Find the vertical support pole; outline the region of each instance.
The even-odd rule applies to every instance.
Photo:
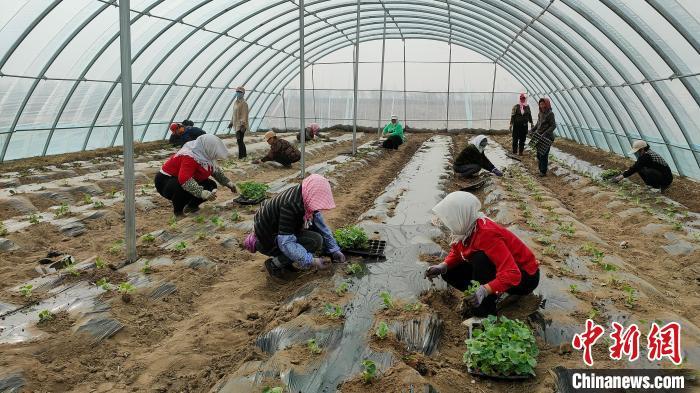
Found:
[[[381,125],[382,117],[383,92],[384,76],[385,55],[386,35],[386,25],[387,13],[385,9],[384,14],[383,26],[382,45],[382,53],[381,62],[380,81],[379,101],[378,124],[378,137],[381,137],[382,129]]]
[[[405,39],[403,39],[403,85],[404,107],[404,128],[405,130],[408,126],[407,104],[406,85],[406,48]]]
[[[282,102],[283,109],[284,125],[285,133],[288,129],[287,123],[286,106],[286,102],[284,96],[285,90],[287,89],[283,89],[280,95]]]
[[[352,150],[352,154],[356,155],[356,138],[357,128],[358,106],[358,85],[359,63],[360,17],[360,0],[357,0],[356,28],[355,37],[355,50],[353,75],[354,79],[353,94],[354,99],[353,106],[353,129]]]
[[[494,67],[492,89],[491,106],[490,110],[489,125],[489,129],[493,128],[492,127],[493,113],[494,102],[495,90],[496,75],[497,69],[497,64],[498,63],[494,62]]]
[[[130,28],[130,0],[120,0],[119,7],[120,45],[121,75],[122,110],[123,129],[124,181],[125,240],[126,250],[126,263],[132,263],[137,260],[136,248],[135,199],[134,162],[133,141],[133,113],[131,59]]]
[[[316,109],[316,105],[315,86],[314,65],[312,62],[311,69],[311,80],[312,94],[313,106],[314,118],[314,122],[318,123],[318,119]]]
[[[452,50],[451,38],[448,44],[449,46],[448,72],[447,77],[447,92],[446,125],[446,131],[449,131],[449,125],[450,103],[450,95],[451,73]]]
[[[299,46],[300,50],[299,54],[300,88],[300,130],[301,152],[301,178],[305,178],[305,77],[304,72],[305,74],[304,45],[305,41],[304,30],[304,0],[299,0]]]

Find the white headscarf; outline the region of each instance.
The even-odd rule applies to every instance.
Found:
[[[486,147],[481,145],[482,141],[486,140],[488,143],[487,137],[484,135],[478,135],[469,142],[476,146],[479,151],[479,152],[483,153],[485,148]]]
[[[188,156],[192,158],[203,167],[209,170],[214,170],[216,167],[216,160],[228,158],[229,153],[224,143],[217,136],[209,134],[205,134],[198,137],[196,140],[185,143],[175,156]]]
[[[461,191],[457,191],[449,194],[440,202],[435,206],[432,210],[451,232],[452,236],[451,245],[459,242],[463,242],[471,236],[476,226],[477,220],[487,218],[484,214],[480,212],[481,204],[477,197],[470,193]]]

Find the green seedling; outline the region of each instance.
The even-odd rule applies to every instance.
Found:
[[[529,208],[526,208],[522,210],[522,214],[523,218],[528,219],[532,218],[532,214]]]
[[[533,198],[534,200],[539,202],[543,200],[542,195],[538,193],[534,193],[536,194],[533,194]]]
[[[249,200],[256,201],[264,198],[269,188],[267,184],[250,181],[240,182],[236,184],[236,187],[239,191],[242,197]]]
[[[328,318],[333,319],[339,319],[343,317],[344,316],[342,306],[326,303],[324,307],[324,313]]]
[[[551,212],[548,216],[549,219],[554,222],[558,224],[561,224],[560,215],[557,213]]]
[[[71,258],[65,266],[65,270],[70,274],[74,276],[80,276],[81,272],[77,270],[76,265],[72,258]]]
[[[349,274],[354,275],[358,275],[363,272],[364,268],[362,267],[364,266],[359,263],[355,262],[347,266],[346,271]]]
[[[601,266],[601,268],[606,271],[615,271],[617,270],[617,266],[613,264],[607,263],[603,263],[599,265]]]
[[[338,296],[342,296],[346,293],[348,292],[348,283],[344,282],[343,281],[335,290],[335,291]]]
[[[0,236],[6,236],[8,233],[8,231],[2,222],[0,220]]]
[[[309,339],[307,342],[307,347],[312,354],[319,354],[323,351],[322,350],[317,344],[315,339]]]
[[[587,242],[580,248],[586,255],[590,256],[592,262],[599,264],[601,263],[604,257],[604,252],[598,249],[593,243]]]
[[[106,291],[108,291],[110,290],[110,286],[109,282],[107,278],[101,278],[95,283],[97,287],[98,287]]]
[[[92,196],[89,194],[84,194],[83,198],[83,202],[85,205],[92,204],[93,202]]]
[[[543,251],[543,254],[547,256],[551,256],[554,257],[558,255],[556,247],[554,244],[549,244],[551,245],[546,246]]]
[[[99,269],[105,268],[107,266],[103,259],[100,257],[96,257],[95,262],[95,267]]]
[[[210,219],[210,220],[213,224],[220,228],[224,227],[225,225],[225,223],[223,219],[222,220],[219,216],[215,216]]]
[[[603,180],[609,180],[623,173],[619,170],[615,169],[607,169],[603,171],[602,171],[599,177]]]
[[[466,340],[467,350],[463,356],[463,360],[469,368],[485,374],[494,376],[533,375],[539,352],[535,338],[529,327],[524,323],[518,320],[512,320],[502,316],[498,318],[492,315],[482,321],[482,327],[473,329],[472,338]]]
[[[375,334],[379,339],[383,340],[388,336],[389,332],[389,328],[386,322],[382,321],[376,330]]]
[[[535,240],[539,243],[545,246],[548,246],[552,244],[550,239],[546,236],[538,236]]]
[[[169,219],[168,223],[168,226],[172,229],[176,228],[177,224],[177,218],[174,216],[173,216]]]
[[[123,240],[117,240],[108,250],[108,252],[111,254],[119,254],[123,248],[124,242]]]
[[[111,199],[116,198],[117,189],[116,191],[116,189],[112,189],[108,194]]]
[[[206,220],[205,216],[199,215],[194,218],[195,222],[199,224],[203,224]]]
[[[39,319],[40,323],[43,322],[45,323],[54,319],[54,314],[52,313],[48,310],[42,310],[39,314]]]
[[[384,291],[379,294],[380,298],[382,299],[383,305],[385,309],[392,309],[394,306],[391,296],[388,292]]]
[[[149,233],[145,234],[146,235],[141,236],[141,241],[144,243],[152,243],[155,241],[155,237],[153,234]]]
[[[40,221],[40,217],[38,214],[34,213],[29,216],[29,220],[30,224],[38,224]]]
[[[282,387],[265,387],[262,393],[282,393],[284,392],[284,388]]]
[[[31,284],[27,284],[22,286],[21,286],[19,290],[20,294],[24,297],[27,298],[31,296],[33,287]]]
[[[632,307],[635,305],[637,298],[636,294],[636,290],[634,288],[627,284],[625,284],[622,289],[625,293],[626,294],[625,301],[625,302],[628,307]]]
[[[588,316],[589,319],[594,320],[600,315],[600,313],[598,309],[594,307],[589,311]]]
[[[575,294],[579,292],[576,284],[571,284],[569,287],[569,292],[573,294]]]
[[[561,232],[567,237],[572,237],[575,233],[575,229],[573,223],[569,222],[565,223],[560,223],[557,229]]]
[[[121,282],[117,287],[117,291],[121,294],[128,294],[132,293],[135,289],[135,288],[131,283],[127,282]]]
[[[101,201],[94,201],[93,204],[93,208],[96,209],[104,208],[105,204]]]
[[[141,268],[141,272],[145,274],[151,274],[153,271],[151,266],[150,265],[150,260],[149,262],[148,260],[144,262],[144,266]]]
[[[184,241],[180,241],[182,242],[177,243],[174,248],[177,251],[181,251],[186,250],[188,246],[186,242]]]
[[[362,362],[363,370],[362,374],[362,378],[365,384],[369,384],[376,378],[377,368],[376,363],[371,360],[365,360]]]
[[[683,226],[681,222],[677,221],[674,221],[672,224],[672,226],[673,230],[677,231],[681,231],[683,230]]]
[[[404,309],[407,311],[412,312],[417,312],[421,310],[422,308],[422,304],[419,302],[415,302],[417,303],[410,303],[406,305],[405,305]]]
[[[479,287],[480,287],[480,283],[478,281],[472,280],[471,279],[469,287],[463,292],[464,297],[470,297],[475,294]]]
[[[56,210],[54,214],[56,218],[64,217],[70,213],[70,208],[67,203],[62,203],[58,209]]]
[[[234,222],[236,222],[240,220],[240,216],[239,212],[234,210],[231,214],[231,220]]]
[[[538,232],[541,230],[541,226],[535,221],[533,220],[527,220],[526,223],[533,231]]]
[[[357,249],[362,249],[367,248],[369,240],[367,234],[362,228],[355,226],[349,226],[337,229],[334,233],[334,237],[341,248],[346,249],[352,248]]]
[[[203,240],[207,238],[207,234],[203,231],[198,231],[196,234],[196,240]]]

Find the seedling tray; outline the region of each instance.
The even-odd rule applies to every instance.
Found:
[[[257,200],[251,200],[243,197],[243,196],[239,196],[233,200],[236,202],[242,205],[255,205],[259,204],[268,197],[263,197]]]
[[[469,374],[480,377],[493,379],[500,380],[523,381],[531,378],[534,376],[529,374],[525,375],[510,375],[512,376],[486,374],[472,368],[468,366],[467,370]],[[468,339],[473,339],[473,330],[476,328],[483,328],[483,325],[480,323],[472,323],[468,329]]]
[[[352,255],[356,255],[365,257],[376,258],[380,258],[384,257],[384,253],[386,246],[386,241],[380,240],[368,240],[368,247],[364,249],[353,249],[351,248],[342,250],[345,252]]]

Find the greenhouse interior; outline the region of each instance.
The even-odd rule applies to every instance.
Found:
[[[617,391],[692,392],[699,387],[700,346],[700,1],[686,0],[4,0],[0,30],[0,392],[261,392],[265,393],[366,392],[536,392]]]

